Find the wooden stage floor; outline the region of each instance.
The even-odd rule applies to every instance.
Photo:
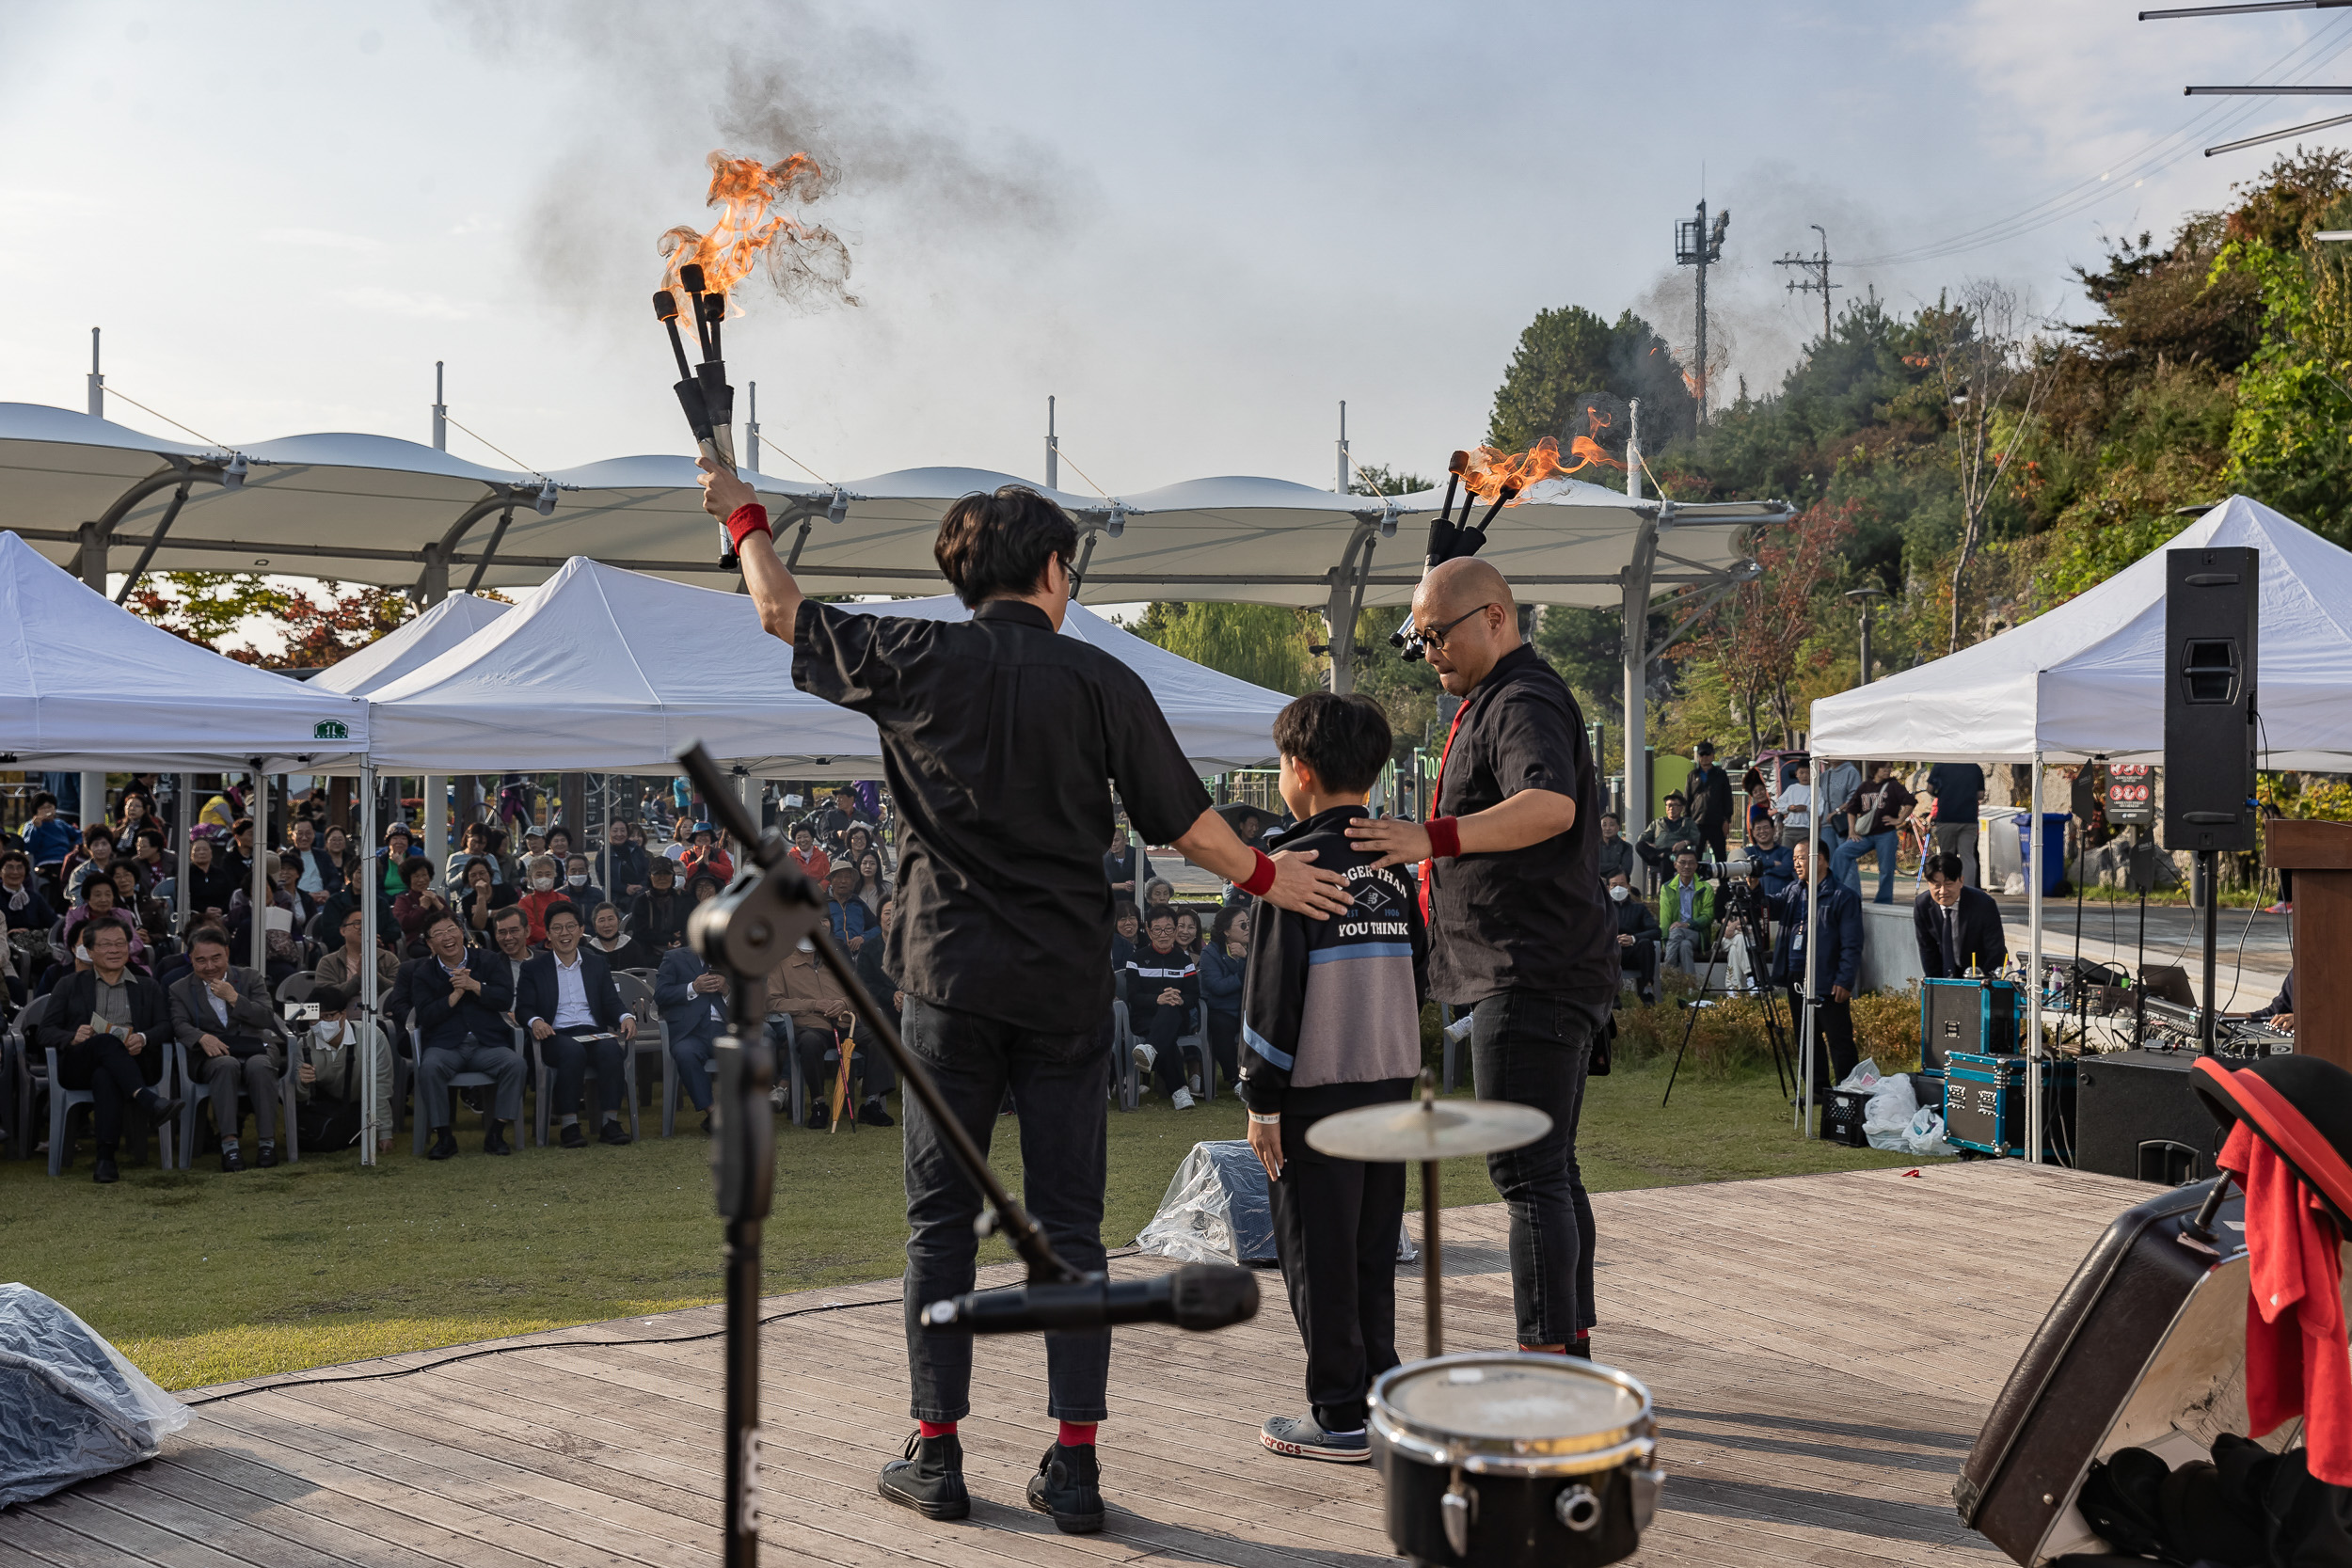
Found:
[[[1948,1487],[1990,1402],[2045,1307],[2108,1218],[2148,1189],[2118,1180],[2001,1162],[1626,1192],[1598,1196],[1600,1353],[1647,1382],[1659,1404],[1667,1487],[1640,1564],[1991,1564],[2004,1560],[1955,1517]],[[717,1560],[719,1343],[628,1344],[717,1326],[706,1309],[581,1327],[511,1342],[528,1348],[387,1380],[313,1386],[274,1378],[265,1391],[207,1404],[156,1462],[0,1516],[0,1568],[151,1563],[175,1568],[708,1563]],[[1276,1459],[1255,1442],[1263,1417],[1298,1405],[1298,1343],[1272,1275],[1266,1311],[1247,1327],[1200,1338],[1164,1328],[1118,1332],[1104,1452],[1110,1524],[1098,1537],[1064,1537],[1022,1504],[1024,1482],[1050,1440],[1037,1341],[982,1340],[973,1418],[963,1429],[976,1511],[968,1523],[935,1525],[878,1499],[873,1476],[909,1431],[896,1281],[774,1298],[771,1311],[846,1304],[771,1325],[764,1347],[772,1562],[974,1565],[1205,1562],[1245,1568],[1392,1563],[1371,1470]],[[1503,1212],[1495,1205],[1449,1211],[1449,1343],[1458,1349],[1507,1346],[1511,1323]],[[297,1379],[447,1362],[447,1350],[304,1374]],[[1418,1277],[1400,1280],[1400,1326],[1418,1349]]]

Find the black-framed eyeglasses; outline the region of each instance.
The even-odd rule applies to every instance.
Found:
[[[1451,631],[1468,620],[1482,613],[1485,609],[1496,607],[1490,600],[1435,627],[1414,633],[1412,639],[1425,647],[1433,647],[1443,650],[1450,637]]]

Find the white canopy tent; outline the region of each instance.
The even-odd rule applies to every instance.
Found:
[[[2163,756],[2167,550],[2205,546],[2254,546],[2260,553],[2257,698],[2263,767],[2339,771],[2352,768],[2352,554],[2248,497],[2234,495],[2129,567],[2065,604],[1983,643],[1812,705],[1810,747],[1815,758],[2000,762],[2030,764],[2029,819],[2040,828],[2044,765],[2100,759],[2161,763]],[[2029,1055],[2040,1057],[2042,878],[2028,864]],[[2039,1162],[2042,1139],[2040,1099],[2029,1099],[2028,1158]]]
[[[530,600],[437,657],[374,691],[374,761],[388,771],[437,773],[504,769],[672,774],[675,750],[696,738],[739,776],[881,776],[881,743],[871,721],[799,691],[791,683],[789,650],[760,628],[755,606],[743,595],[695,588],[576,557]],[[1188,662],[1073,605],[1062,631],[1102,647],[1146,676],[1191,760],[1205,771],[1259,763],[1272,756],[1271,721],[1287,698]],[[948,619],[967,613],[950,597],[841,607],[852,610]]]

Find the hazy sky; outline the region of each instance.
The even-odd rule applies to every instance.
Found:
[[[2137,24],[2135,0],[1982,0],[1977,4],[1306,4],[598,5],[0,4],[0,399],[82,406],[90,325],[103,325],[110,384],[217,440],[350,429],[427,439],[433,361],[448,360],[453,414],[534,468],[688,446],[650,308],[661,229],[704,220],[705,153],[810,150],[839,165],[841,186],[813,211],[850,244],[859,305],[797,310],[753,292],[729,338],[735,381],[757,380],[768,439],[830,480],[936,462],[1039,472],[1045,396],[1057,393],[1068,456],[1110,492],[1236,471],[1330,483],[1336,404],[1345,398],[1358,458],[1431,471],[1477,436],[1518,333],[1541,307],[1642,308],[1677,342],[1690,333],[1671,232],[1702,193],[1733,213],[1717,291],[1750,385],[1772,385],[1820,322],[1818,299],[1791,300],[1772,261],[1827,231],[1833,258],[1898,257],[2027,213],[1994,244],[1917,262],[1836,266],[1835,281],[1908,306],[1972,274],[2004,276],[2060,316],[2086,313],[2066,269],[2098,259],[2102,236],[2169,228],[2263,166],[2268,150],[2202,158],[2212,141],[2322,117],[2329,103],[2184,99],[2185,82],[2352,79],[2352,12]],[[116,402],[115,418],[163,434],[162,421]],[[488,449],[453,432],[453,451],[497,465]]]

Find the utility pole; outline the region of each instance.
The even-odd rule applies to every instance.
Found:
[[[1343,399],[1339,404],[1339,436],[1337,443],[1337,478],[1334,491],[1344,496],[1350,492],[1351,468],[1349,445],[1346,434],[1345,417],[1346,404]]]
[[[94,325],[91,331],[92,348],[91,369],[87,378],[87,413],[94,418],[103,418],[104,410],[103,380],[100,363],[100,346],[101,329]]]
[[[1834,285],[1830,279],[1831,260],[1827,247],[1825,230],[1818,224],[1809,226],[1820,238],[1819,254],[1810,258],[1793,254],[1779,259],[1774,264],[1798,269],[1803,276],[1791,279],[1786,286],[1790,293],[1820,293],[1822,300],[1823,323],[1822,341],[1826,344],[1832,330],[1832,290],[1843,286]]]
[[[436,392],[432,411],[432,446],[438,451],[447,451],[447,410],[444,387],[444,361],[436,361]]]
[[[1677,223],[1676,232],[1677,264],[1696,266],[1694,393],[1696,398],[1696,423],[1702,427],[1707,423],[1708,403],[1707,327],[1706,290],[1708,266],[1720,260],[1729,217],[1727,209],[1716,214],[1710,230],[1708,205],[1703,197],[1696,206],[1695,220]]]
[[[1057,489],[1058,445],[1056,430],[1056,397],[1048,395],[1048,430],[1046,437],[1046,454],[1045,482],[1048,491]]]

